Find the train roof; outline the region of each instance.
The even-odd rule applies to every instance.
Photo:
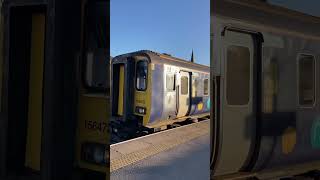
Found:
[[[148,50],[140,50],[142,51],[138,51],[129,53],[115,57],[115,58],[124,56],[141,55],[145,55],[149,56],[152,63],[167,64],[193,69],[200,71],[206,72],[210,72],[210,70],[209,66],[204,65],[192,62],[166,54],[164,54]]]
[[[264,26],[266,31],[271,30],[267,27],[271,27],[284,30],[288,32],[296,32],[301,34],[299,35],[310,36],[320,38],[320,18],[318,17],[306,14],[296,11],[270,4],[262,1],[252,0],[215,0],[211,5],[211,16],[217,16],[231,18],[231,19],[244,21],[253,24]],[[212,23],[213,27],[215,22]],[[275,29],[272,30],[275,31]]]

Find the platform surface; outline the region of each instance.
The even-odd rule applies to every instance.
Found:
[[[111,180],[136,179],[142,180],[147,179],[157,180],[164,179],[176,180],[183,179],[210,179],[209,161],[210,159],[210,144],[209,121],[204,121],[198,123],[189,125],[140,138],[126,142],[116,144],[111,146]]]

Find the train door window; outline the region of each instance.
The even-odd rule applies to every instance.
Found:
[[[204,94],[206,97],[209,93],[209,83],[208,79],[204,79]]]
[[[299,84],[299,90],[298,88],[299,96],[299,105],[304,106],[313,106],[315,101],[315,60],[314,56],[308,55],[300,55],[299,58]]]
[[[147,88],[147,80],[148,66],[148,62],[145,60],[141,60],[137,62],[136,69],[136,86],[137,90],[141,91],[145,91]]]
[[[183,95],[187,95],[188,93],[188,91],[189,87],[188,89],[189,85],[188,87],[189,82],[188,81],[188,77],[186,76],[182,76],[181,79],[181,94]]]
[[[249,103],[250,91],[250,52],[249,48],[241,46],[232,45],[227,48],[227,77],[226,75],[227,83],[227,93],[226,91],[227,103],[230,105],[245,105]]]
[[[109,88],[109,83],[108,83],[110,75],[110,69],[109,64],[110,60],[109,59],[104,52],[99,52],[95,51],[97,52],[89,52],[87,53],[85,69],[85,83],[87,87],[91,89],[104,90],[108,88]]]
[[[196,97],[198,94],[198,86],[199,82],[198,77],[191,76],[193,77],[192,92],[192,97]]]
[[[166,74],[166,90],[169,91],[174,91],[175,89],[175,75],[173,74]]]

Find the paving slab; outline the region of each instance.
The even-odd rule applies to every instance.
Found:
[[[111,163],[110,168],[112,180],[123,179],[150,179],[154,180],[159,179],[210,179],[210,125],[209,120],[208,120],[176,128],[142,137],[117,144],[111,145],[111,155],[110,159]],[[128,148],[129,150],[121,148]]]

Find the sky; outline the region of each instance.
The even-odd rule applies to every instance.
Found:
[[[111,37],[110,42],[111,56],[114,57],[118,55],[139,50],[150,50],[162,53],[166,53],[179,58],[190,60],[192,49],[194,52],[195,62],[206,65],[210,65],[210,0],[110,0],[111,16],[110,33]]]
[[[315,16],[320,16],[320,10],[319,12],[320,5],[320,1],[318,0],[269,0],[267,1],[273,4],[282,6],[299,11]]]

